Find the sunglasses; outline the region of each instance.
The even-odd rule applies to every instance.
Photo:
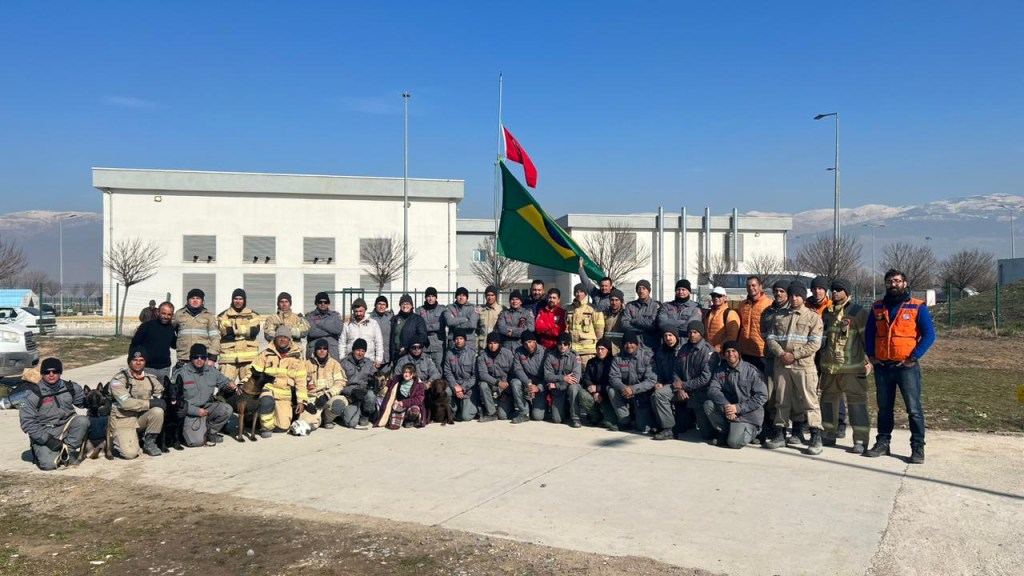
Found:
[[[55,374],[59,375],[63,372],[61,372],[57,370],[50,369],[43,372],[42,373],[42,374],[47,375],[51,375]]]
[[[316,302],[317,305],[324,304],[329,304],[329,301],[323,300],[321,300]]]
[[[413,345],[409,348],[416,350],[417,349],[423,349],[423,346],[421,345]]]
[[[191,360],[201,359],[204,360],[205,360],[209,357],[205,355],[195,355],[191,357]]]

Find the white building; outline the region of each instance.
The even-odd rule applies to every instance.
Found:
[[[361,286],[376,289],[360,264],[360,244],[371,238],[403,234],[403,178],[393,178],[93,168],[93,186],[103,192],[104,253],[119,242],[136,238],[154,242],[164,251],[157,275],[130,289],[125,315],[134,315],[151,299],[183,305],[184,294],[194,286],[206,291],[206,307],[216,313],[228,307],[232,290],[241,287],[247,291],[250,307],[263,314],[275,311],[278,291],[290,292],[296,311],[309,311],[315,292]],[[408,179],[409,243],[414,254],[409,271],[409,288],[433,285],[442,290],[456,289],[455,262],[456,205],[463,197],[463,180]],[[104,267],[103,288],[107,312],[112,314],[111,301],[119,290],[108,269]],[[387,288],[402,290],[400,277]]]

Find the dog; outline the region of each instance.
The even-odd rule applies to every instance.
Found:
[[[430,384],[426,392],[425,399],[425,405],[432,422],[440,422],[442,426],[455,423],[453,410],[451,408],[448,398],[448,382],[444,379],[437,379]]]
[[[245,382],[240,382],[235,392],[227,401],[234,409],[238,417],[238,426],[234,439],[238,442],[244,442],[246,437],[251,441],[255,442],[259,438],[255,433],[260,420],[258,410],[259,397],[266,383],[272,381],[274,377],[260,376],[254,374]],[[249,432],[245,434],[245,420],[248,412],[251,416],[251,423]]]
[[[83,461],[86,456],[90,459],[97,459],[102,449],[107,460],[113,459],[111,434],[109,426],[109,416],[111,408],[111,398],[109,392],[109,385],[98,383],[96,388],[84,387],[85,403],[90,423],[86,441],[82,444],[79,459]]]

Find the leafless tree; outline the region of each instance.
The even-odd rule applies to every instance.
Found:
[[[614,221],[609,227],[599,232],[585,236],[580,243],[584,251],[604,270],[606,275],[615,282],[648,265],[652,256],[651,246],[638,243],[637,234],[629,224]]]
[[[913,289],[925,289],[932,285],[933,276],[938,269],[937,261],[930,246],[924,245],[917,245],[907,242],[894,242],[885,246],[881,261],[882,269],[895,269],[903,272],[909,285]]]
[[[850,279],[860,266],[862,247],[857,239],[850,236],[842,237],[837,247],[831,235],[821,234],[814,241],[802,247],[796,258],[796,265],[800,270],[828,277],[829,283],[836,278],[845,278]]]
[[[378,284],[378,291],[383,291],[384,287],[398,277],[406,264],[404,260],[404,241],[396,234],[391,234],[360,240],[360,260],[364,271]],[[416,255],[413,251],[409,249],[408,262],[410,264]]]
[[[104,256],[104,266],[110,270],[115,280],[125,287],[121,305],[120,316],[117,333],[121,334],[125,308],[130,288],[152,277],[157,271],[164,254],[162,249],[155,242],[145,242],[139,238],[120,240],[109,249]]]
[[[527,277],[528,269],[528,264],[520,261],[496,254],[493,236],[488,236],[479,244],[479,248],[486,256],[486,261],[472,261],[471,270],[476,278],[485,285],[492,285],[498,288],[499,292],[504,292]]]
[[[0,281],[6,281],[19,275],[26,265],[26,260],[19,246],[13,241],[0,239]]]
[[[756,275],[760,277],[762,281],[762,286],[771,287],[780,276],[781,272],[785,271],[785,260],[780,257],[762,253],[747,259],[746,264],[747,269],[750,275]]]
[[[52,298],[59,294],[61,290],[61,285],[59,282],[50,280],[43,284],[43,290],[44,294]]]
[[[698,278],[698,283],[702,285],[709,283],[718,285],[721,281],[715,281],[722,275],[728,273],[732,270],[731,260],[724,254],[713,255],[710,259],[703,257],[699,257],[695,266]]]
[[[92,298],[100,293],[101,287],[99,283],[93,282],[88,282],[82,285],[82,293],[85,298],[90,305],[93,304]]]
[[[46,273],[34,270],[21,273],[14,281],[16,287],[30,289],[41,295],[44,291],[46,285],[50,283],[50,279]]]
[[[994,286],[996,266],[994,255],[976,248],[974,249],[963,249],[952,255],[942,262],[939,268],[941,279],[944,284],[949,284],[961,291],[968,287],[974,288],[980,291]]]

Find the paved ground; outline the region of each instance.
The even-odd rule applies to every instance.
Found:
[[[734,574],[1019,574],[1024,555],[1019,539],[1024,526],[1024,437],[933,432],[929,434],[928,463],[910,468],[901,458],[866,459],[833,449],[814,459],[788,449],[769,451],[753,448],[734,451],[686,441],[654,442],[642,436],[537,423],[515,426],[499,422],[428,427],[420,430],[319,431],[307,438],[281,437],[240,445],[229,439],[224,445],[132,461],[90,461],[72,474],[221,493],[348,514],[361,514],[440,526],[577,550],[646,556],[678,565]],[[0,412],[0,470],[25,472],[32,466],[23,460],[27,442],[17,429],[16,412]],[[109,376],[121,360],[68,372],[70,379],[92,384]],[[909,435],[898,432],[894,446],[906,457]]]

